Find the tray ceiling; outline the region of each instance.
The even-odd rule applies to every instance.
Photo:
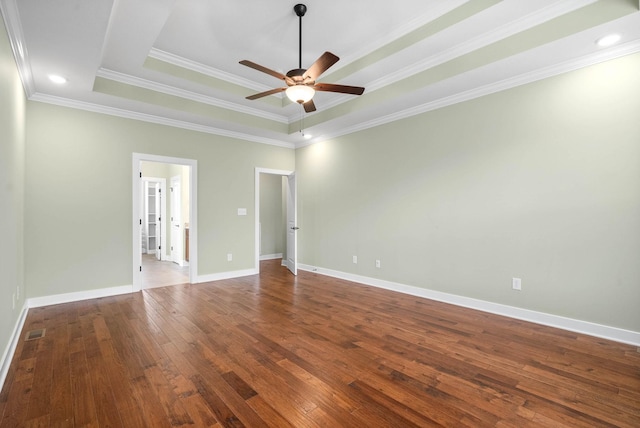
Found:
[[[303,21],[303,67],[308,67],[326,50],[341,57],[318,81],[367,87],[361,97],[330,93],[315,93],[316,112],[308,114],[281,94],[249,102],[245,96],[283,85],[279,80],[237,63],[244,58],[284,73],[298,66],[298,19],[292,9],[296,2],[248,0],[241,2],[201,0],[32,0],[28,1],[0,0],[0,4],[23,83],[29,99],[89,110],[274,145],[296,147],[331,138],[526,83],[627,54],[640,51],[640,17],[638,0],[436,0],[364,1],[306,0],[308,10]],[[619,44],[600,48],[594,41],[612,32],[622,35]],[[68,79],[64,85],[56,85],[47,78],[52,73]],[[303,139],[302,131],[312,139]]]

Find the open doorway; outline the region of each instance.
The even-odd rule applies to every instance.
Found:
[[[133,290],[185,283],[197,283],[197,227],[196,214],[197,202],[195,160],[140,154],[133,154]]]
[[[255,190],[256,194],[255,207],[256,218],[255,223],[255,271],[260,272],[260,260],[272,259],[280,257],[283,264],[295,275],[297,274],[297,230],[296,189],[296,178],[295,171],[277,170],[262,168],[256,168],[255,175]],[[269,212],[263,214],[260,210]]]

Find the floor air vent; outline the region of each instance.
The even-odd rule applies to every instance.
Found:
[[[44,329],[38,329],[27,332],[25,341],[33,340],[41,338],[45,336],[46,329],[42,328]]]

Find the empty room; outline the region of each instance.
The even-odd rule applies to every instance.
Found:
[[[0,427],[208,427],[639,427],[640,419],[640,0],[404,0],[396,2],[151,0],[0,0]]]

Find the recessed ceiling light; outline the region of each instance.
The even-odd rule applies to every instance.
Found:
[[[59,84],[63,84],[67,82],[67,80],[66,78],[59,75],[50,74],[48,77],[54,83]]]
[[[306,139],[311,139],[313,136],[310,134],[305,134],[307,133],[303,134],[303,137]]]
[[[599,38],[596,42],[596,44],[601,47],[606,47],[611,46],[615,44],[621,40],[621,36],[618,34],[612,34]]]

